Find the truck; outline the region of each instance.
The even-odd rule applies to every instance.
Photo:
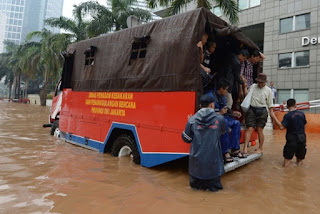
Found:
[[[130,155],[134,163],[147,167],[151,167],[188,156],[190,145],[183,142],[181,134],[184,129],[189,115],[194,114],[199,108],[199,100],[203,92],[202,81],[200,71],[200,55],[197,44],[201,39],[205,32],[209,33],[209,39],[214,39],[217,45],[215,55],[221,58],[229,52],[241,47],[245,47],[249,49],[259,49],[252,41],[243,35],[239,29],[230,25],[204,8],[195,10],[141,25],[75,43],[69,45],[65,54],[65,61],[61,79],[57,86],[50,117],[51,134],[55,134],[67,142],[103,153],[107,152],[119,157]],[[246,161],[261,157],[253,156]],[[237,167],[246,163],[244,162],[235,166]]]

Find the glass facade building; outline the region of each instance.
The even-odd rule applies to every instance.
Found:
[[[63,2],[64,0],[8,0],[0,0],[0,11],[4,12],[7,16],[7,19],[5,29],[5,39],[17,43],[15,44],[20,44],[24,41],[27,34],[31,32],[41,30],[45,27],[44,24],[44,20],[50,17],[60,17],[62,14]],[[59,29],[53,29],[49,29],[55,32],[59,32]]]
[[[7,17],[5,13],[0,11],[0,53],[2,53],[4,48],[3,45],[3,43],[5,39],[5,30],[4,30],[6,26],[6,17]]]

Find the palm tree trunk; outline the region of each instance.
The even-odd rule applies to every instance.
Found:
[[[116,23],[115,24],[115,29],[116,27],[115,31],[119,31],[120,29],[120,25]]]
[[[17,93],[17,98],[20,99],[21,98],[20,94],[21,90],[21,74],[19,73],[18,79],[18,83],[17,86],[18,84]]]
[[[12,93],[13,79],[10,79],[9,86],[9,102],[11,100],[12,94]]]
[[[18,77],[14,76],[13,85],[14,92],[13,90],[13,97],[12,95],[13,99],[14,99],[18,98],[16,97],[17,91],[17,78]]]
[[[42,106],[46,106],[47,92],[47,88],[49,81],[46,81],[44,85],[40,91],[40,105]]]
[[[25,82],[25,86],[24,95],[24,99],[28,99],[27,98],[28,92],[27,94],[28,90],[28,85],[29,79],[27,78]]]

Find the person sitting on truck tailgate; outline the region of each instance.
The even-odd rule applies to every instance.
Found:
[[[225,131],[225,125],[224,118],[216,113],[214,110],[214,104],[215,100],[213,96],[206,94],[200,97],[201,109],[196,114],[189,118],[184,131],[182,134],[182,139],[187,143],[191,143],[189,159],[189,163],[190,185],[192,188],[204,190],[217,191],[223,188],[219,178],[224,172],[224,163],[221,151],[220,137]]]
[[[216,89],[212,92],[215,97],[215,111],[219,114],[223,115],[225,120],[227,132],[221,136],[220,141],[221,139],[222,152],[224,159],[226,163],[233,161],[233,157],[245,158],[240,151],[240,144],[241,126],[240,121],[235,119],[234,117],[241,118],[241,113],[237,111],[233,111],[229,109],[226,105],[226,98],[228,91],[228,83],[222,81],[218,83]],[[230,127],[231,131],[230,135],[228,131]]]

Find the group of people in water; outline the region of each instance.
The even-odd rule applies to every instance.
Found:
[[[258,133],[259,147],[254,152],[262,155],[263,151],[264,137],[263,130],[266,124],[269,112],[271,117],[280,128],[287,128],[287,142],[283,152],[284,158],[284,166],[288,166],[294,154],[297,158],[297,164],[301,164],[306,154],[306,141],[304,129],[306,122],[304,113],[295,109],[295,100],[292,99],[288,100],[287,106],[290,112],[286,115],[281,123],[274,114],[273,109],[273,94],[271,89],[266,85],[267,79],[267,75],[259,72],[259,63],[264,59],[264,55],[257,50],[248,51],[247,49],[240,48],[236,52],[223,56],[224,60],[216,65],[213,57],[217,44],[213,41],[208,41],[208,35],[206,32],[197,44],[200,51],[200,66],[203,88],[204,92],[200,99],[201,108],[196,114],[189,118],[182,136],[184,141],[191,144],[189,159],[190,186],[197,189],[204,189],[212,191],[217,191],[223,188],[220,181],[220,177],[224,172],[224,163],[229,163],[234,161],[234,157],[241,158],[246,158],[249,156],[247,148],[252,133],[255,129]],[[240,104],[246,95],[250,96],[250,106],[246,112],[241,111]],[[246,127],[243,151],[240,150],[240,143],[241,123],[245,123]]]

